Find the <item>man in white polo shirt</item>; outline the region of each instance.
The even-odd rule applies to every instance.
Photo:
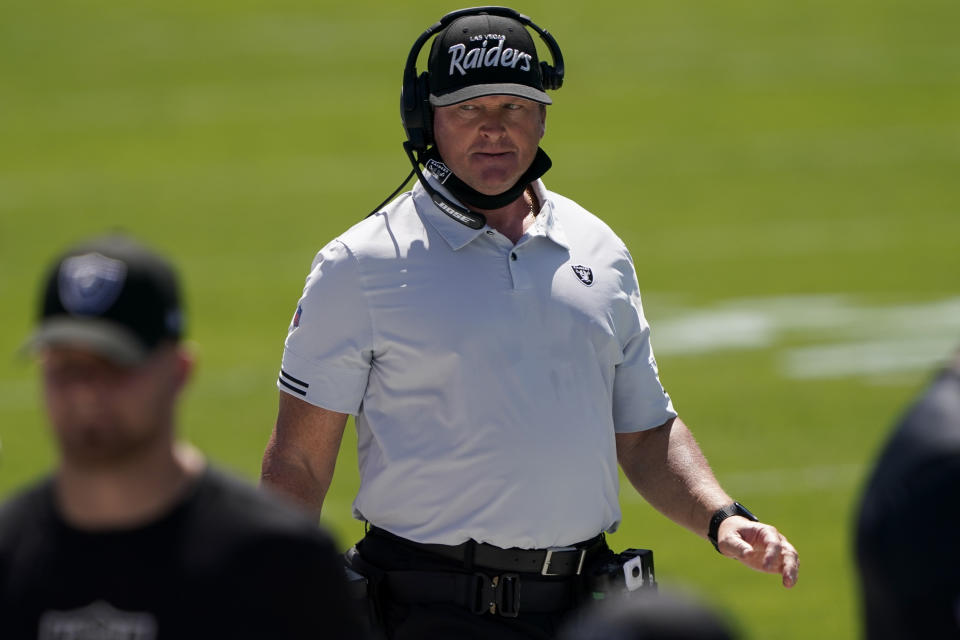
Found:
[[[264,455],[262,481],[291,494],[318,515],[330,482],[348,414],[356,416],[361,482],[353,514],[372,525],[352,559],[372,580],[376,613],[389,637],[551,637],[584,590],[585,566],[610,555],[602,536],[619,525],[618,461],[633,484],[656,509],[755,569],[781,574],[785,587],[795,584],[798,564],[796,551],[774,527],[760,523],[722,490],[659,380],[632,260],[627,248],[605,223],[569,199],[546,189],[540,178],[551,165],[539,143],[545,132],[547,89],[560,87],[563,60],[554,39],[524,16],[505,8],[454,11],[428,30],[412,48],[405,73],[402,106],[408,152],[419,179],[414,188],[330,242],[317,255],[289,330],[279,379],[280,415]],[[527,26],[535,29],[550,47],[554,65],[541,64]],[[428,74],[416,75],[416,54],[434,34]]]

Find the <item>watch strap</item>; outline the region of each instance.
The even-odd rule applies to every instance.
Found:
[[[715,511],[710,520],[707,537],[719,553],[718,538],[718,533],[720,524],[729,517],[737,515],[748,519],[755,522],[760,521],[757,517],[739,502],[735,502]]]

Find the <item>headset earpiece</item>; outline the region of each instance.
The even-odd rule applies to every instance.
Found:
[[[556,41],[550,33],[536,25],[525,16],[521,16],[523,23],[536,31],[541,38],[547,45],[549,49],[553,63],[552,66],[544,61],[540,62],[542,81],[545,89],[550,90],[557,90],[561,88],[564,78],[565,68],[562,53]]]
[[[429,102],[429,82],[428,73],[424,72],[411,80],[405,76],[401,97],[401,119],[409,142],[416,151],[425,151],[432,142],[432,120]]]
[[[556,74],[554,67],[550,66],[547,62],[541,60],[540,65],[541,73],[544,89],[551,90],[556,90],[561,87],[563,79],[561,75]]]

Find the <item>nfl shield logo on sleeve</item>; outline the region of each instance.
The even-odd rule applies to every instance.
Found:
[[[572,265],[572,269],[580,281],[587,286],[591,286],[594,282],[592,268],[581,265]]]

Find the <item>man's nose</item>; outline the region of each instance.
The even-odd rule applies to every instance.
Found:
[[[96,377],[86,380],[72,380],[68,383],[60,385],[52,391],[54,403],[59,408],[59,412],[69,414],[68,424],[95,423],[100,419],[107,400],[104,394],[104,387]]]
[[[484,113],[480,125],[480,131],[485,134],[490,135],[501,135],[507,130],[504,121],[504,115],[497,110],[491,110]]]

